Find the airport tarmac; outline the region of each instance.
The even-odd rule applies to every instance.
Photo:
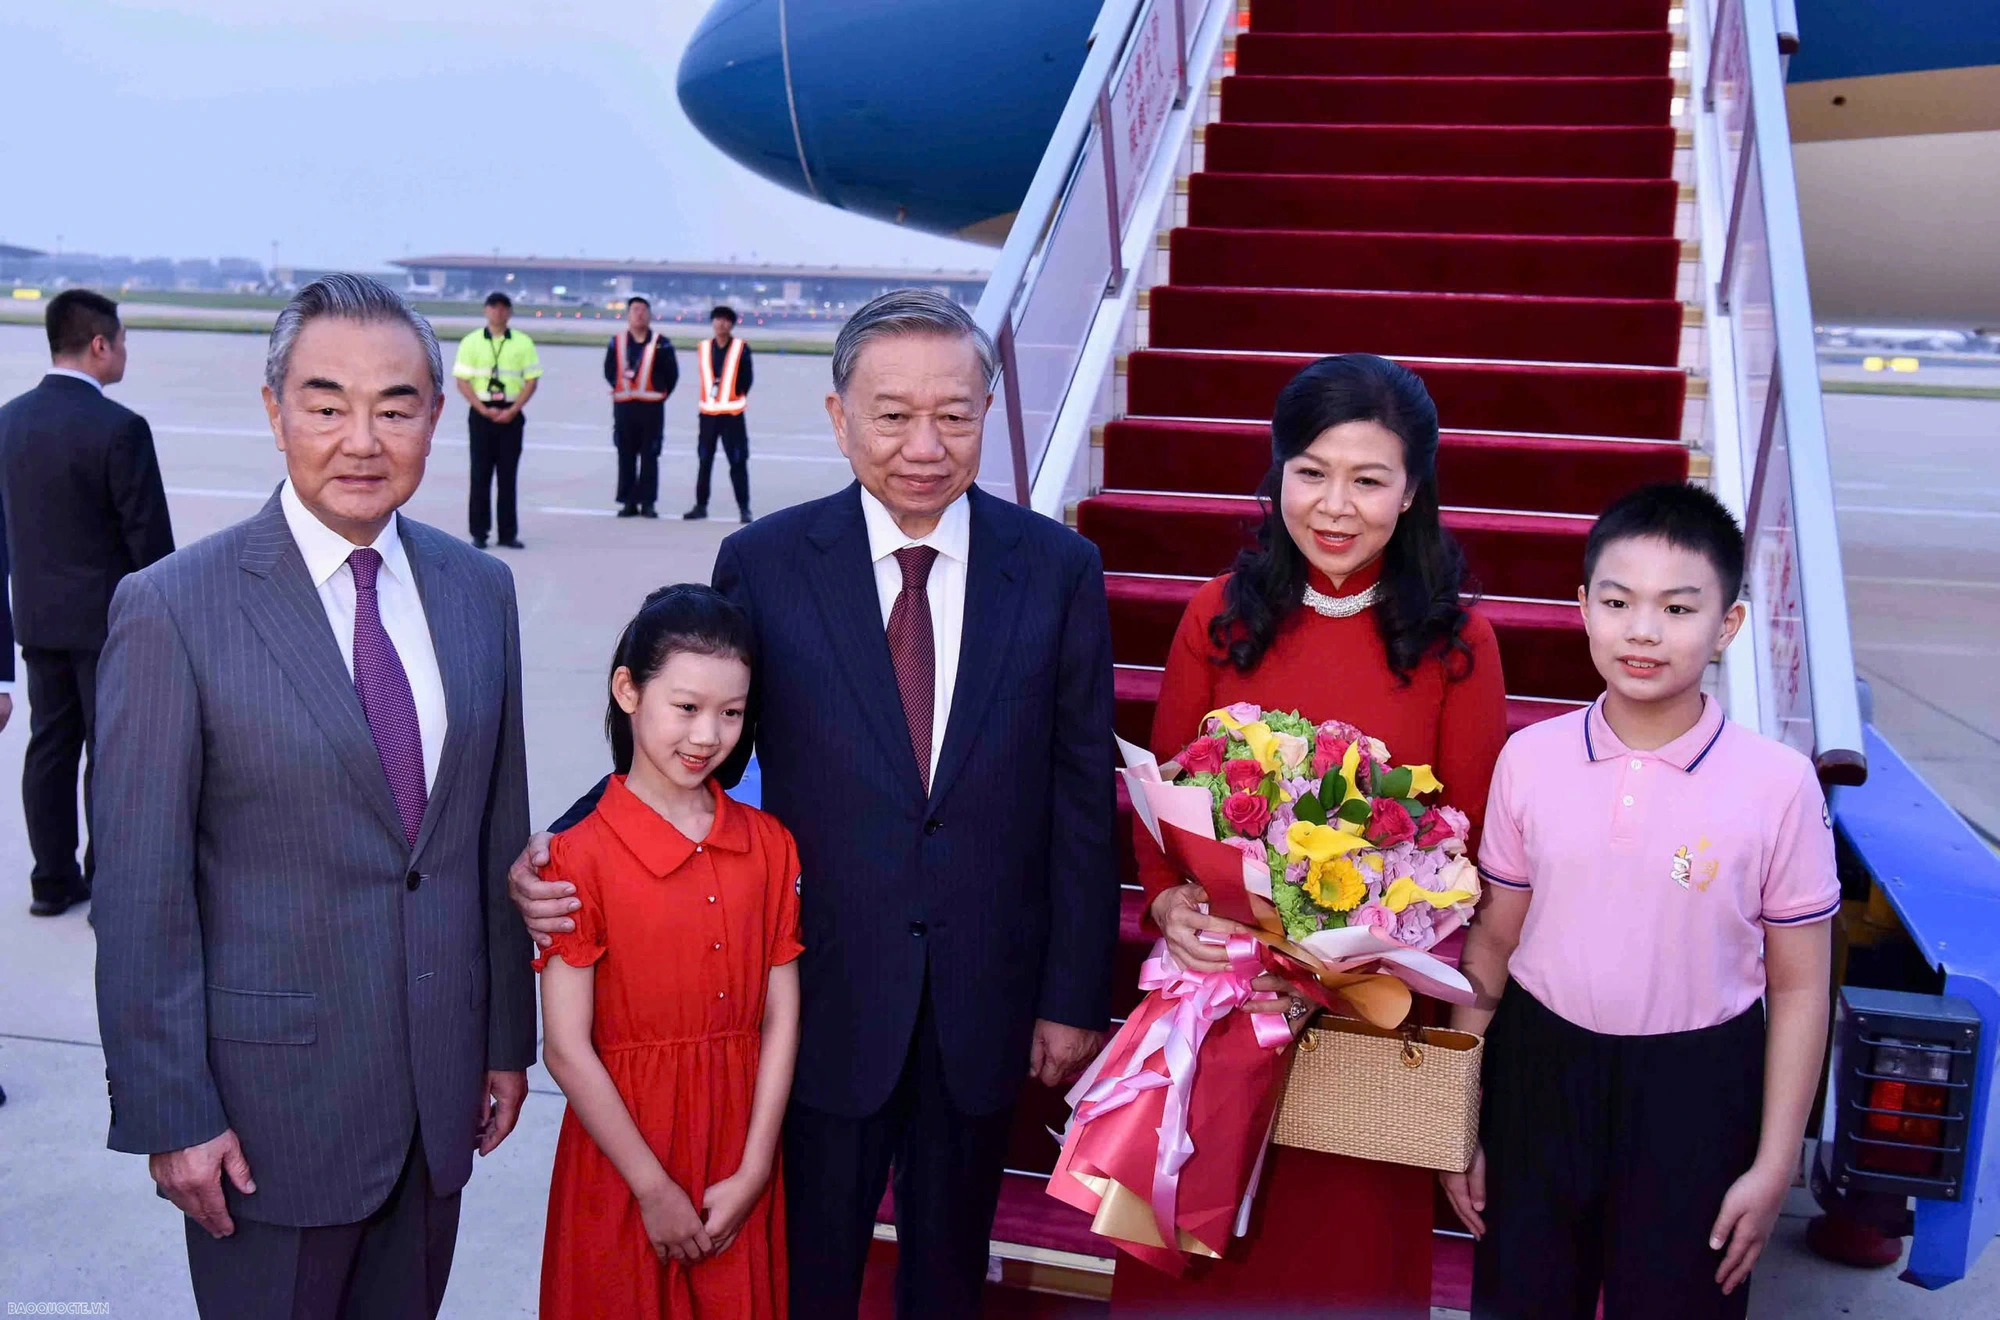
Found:
[[[1993,458],[2000,402],[1831,395],[1826,399],[1858,664],[1874,685],[1877,724],[1946,796],[1989,830],[2000,833],[2000,696],[1979,670],[2000,648],[2000,483]],[[17,690],[15,718],[0,735],[0,1020],[0,1218],[0,1301],[108,1303],[98,1314],[178,1320],[193,1316],[178,1216],[152,1197],[142,1160],[104,1150],[105,1097],[92,991],[93,940],[80,912],[49,921],[26,916],[27,857],[17,785],[28,720]],[[604,771],[603,680],[614,638],[645,593],[664,582],[707,579],[717,544],[735,526],[727,493],[711,501],[720,519],[689,525],[676,518],[692,499],[694,415],[689,354],[681,354],[682,386],[670,402],[659,522],[613,519],[614,458],[598,349],[549,346],[543,388],[530,407],[521,485],[522,552],[506,552],[520,591],[533,817],[548,821]],[[258,398],[264,340],[254,335],[132,331],[130,376],[111,393],[151,419],[181,544],[252,514],[283,475]],[[520,1129],[470,1183],[446,1316],[461,1320],[533,1315],[546,1185],[563,1100],[539,1067]],[[1957,1320],[1988,1316],[2000,1281],[2000,1251],[1988,1250],[1973,1278],[1933,1295],[1896,1282],[1893,1272],[1858,1273],[1808,1255],[1801,1240],[1810,1200],[1797,1193],[1759,1273],[1750,1314],[1762,1318],[1838,1316]],[[763,355],[749,413],[754,508],[765,512],[837,490],[849,480],[823,412],[827,357]],[[462,535],[466,492],[465,409],[449,404],[425,483],[409,507],[410,515]],[[47,364],[40,329],[0,325],[0,400],[31,387]]]

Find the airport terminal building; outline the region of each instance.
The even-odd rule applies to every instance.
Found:
[[[733,304],[747,316],[758,313],[774,317],[842,320],[868,300],[890,289],[913,286],[937,289],[969,307],[976,304],[986,282],[985,272],[832,266],[801,266],[459,255],[405,257],[392,263],[410,273],[411,291],[422,296],[480,298],[497,289],[526,304],[605,306],[639,293],[655,304],[656,313],[699,315],[717,301]]]

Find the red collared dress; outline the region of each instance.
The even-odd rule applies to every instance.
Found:
[[[761,1024],[769,969],[798,958],[798,860],[792,837],[774,817],[736,802],[712,784],[717,815],[706,839],[686,838],[613,776],[593,814],[552,841],[545,877],[573,883],[581,903],[574,932],[558,935],[543,956],[595,969],[593,1043],[627,1108],[667,1172],[699,1209],[705,1189],[738,1169],[746,1141],[761,1046]],[[630,1188],[570,1111],[564,1115],[551,1182],[541,1285],[543,1319],[782,1320],[786,1313],[785,1227],[779,1170],[728,1252],[690,1267],[656,1258]]]
[[[1474,614],[1463,629],[1470,665],[1427,657],[1404,684],[1392,673],[1372,610],[1332,619],[1302,608],[1294,613],[1256,668],[1247,674],[1214,662],[1208,624],[1223,608],[1224,577],[1205,584],[1189,602],[1167,658],[1150,744],[1163,762],[1192,740],[1207,712],[1239,702],[1352,724],[1385,743],[1397,764],[1430,764],[1443,786],[1443,800],[1468,814],[1476,841],[1494,766],[1506,736],[1505,690],[1495,636],[1486,620]],[[1175,1279],[1121,1257],[1114,1282],[1113,1314],[1219,1314],[1230,1308],[1288,1314],[1368,1316],[1370,1320],[1425,1320],[1430,1315],[1434,1174],[1426,1170],[1283,1147],[1271,1148],[1248,1238],[1235,1240],[1224,1260],[1194,1262],[1184,1278]],[[1147,902],[1180,880],[1143,833],[1137,848]],[[1328,595],[1357,595],[1379,580],[1379,561],[1350,575],[1337,592],[1316,569],[1309,574],[1312,587]]]

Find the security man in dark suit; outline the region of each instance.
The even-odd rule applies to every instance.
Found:
[[[795,833],[801,865],[801,1039],[783,1140],[793,1320],[855,1320],[876,1210],[893,1174],[900,1320],[970,1320],[978,1311],[1014,1105],[1024,1073],[1058,1087],[1097,1053],[1107,1021],[1119,901],[1114,837],[1113,665],[1105,584],[1098,550],[1063,525],[974,486],[998,355],[967,312],[942,294],[912,289],[882,295],[850,318],[834,348],[829,418],[857,481],[841,493],[765,516],[722,543],[712,581],[750,617],[755,640],[753,721],[718,780],[732,786],[753,744],[762,770],[763,805]],[[510,875],[514,898],[540,937],[569,927],[578,900],[537,877],[547,836],[537,836]],[[589,813],[601,785],[558,822],[558,830]]]
[[[658,462],[663,442],[665,401],[678,383],[678,368],[674,346],[651,326],[650,301],[636,294],[627,303],[627,328],[614,336],[605,353],[604,375],[612,390],[614,443],[618,453],[617,516],[657,518]]]
[[[77,772],[94,735],[98,655],[105,643],[110,598],[121,579],[174,551],[170,517],[150,430],[144,418],[104,396],[104,388],[123,379],[127,360],[126,336],[112,299],[81,289],[62,292],[50,302],[45,319],[53,366],[39,385],[0,408],[0,501],[4,501],[14,590],[14,619],[27,672],[31,730],[22,773],[26,827],[33,857],[31,913],[50,917],[88,899],[95,860],[88,848],[78,869]],[[84,775],[87,812],[90,773]]]

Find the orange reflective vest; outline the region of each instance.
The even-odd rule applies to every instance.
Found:
[[[734,337],[725,353],[721,373],[716,373],[713,357],[714,342],[712,338],[701,341],[698,354],[701,377],[698,410],[703,415],[739,415],[745,411],[747,399],[737,392],[737,377],[743,350],[743,341]]]
[[[614,403],[632,401],[662,402],[666,398],[665,394],[651,388],[654,361],[662,336],[657,332],[650,333],[636,370],[628,367],[625,349],[629,331],[620,331],[614,338],[611,345],[618,374],[617,383],[613,386],[612,397]]]

